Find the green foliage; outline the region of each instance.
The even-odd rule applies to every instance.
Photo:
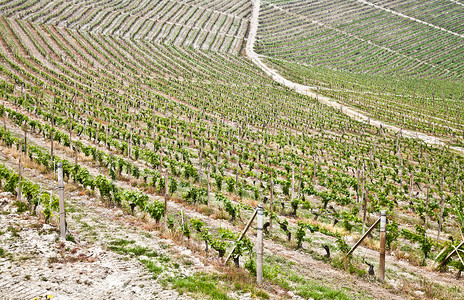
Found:
[[[4,186],[4,191],[6,192],[10,192],[16,195],[17,194],[17,190],[19,178],[18,174],[14,173],[10,173],[10,175],[8,176],[6,184]]]
[[[346,300],[352,299],[340,290],[334,290],[328,287],[319,284],[314,282],[310,282],[303,285],[298,285],[296,292],[296,294],[306,299],[323,300],[327,299]]]
[[[191,186],[189,190],[185,193],[184,198],[189,204],[202,204],[206,203],[207,190],[203,187]]]
[[[150,216],[152,218],[158,223],[163,216],[164,218],[164,203],[160,202],[161,201],[154,200],[152,203],[148,204],[146,204],[145,209],[145,210]]]
[[[300,249],[302,246],[303,240],[305,236],[306,232],[305,234],[306,225],[302,221],[298,221],[298,227],[296,232],[297,244],[297,249]]]
[[[213,239],[211,242],[211,247],[218,252],[219,257],[223,257],[226,251],[227,244],[226,242],[219,239]]]
[[[339,249],[342,253],[348,253],[350,251],[351,247],[346,243],[342,237],[338,237],[336,241],[337,245]]]
[[[296,216],[297,211],[298,207],[299,203],[300,205],[300,200],[297,198],[296,198],[290,203],[293,211],[292,210],[292,215]]]
[[[204,222],[198,219],[194,218],[193,218],[189,221],[194,230],[195,229],[197,232],[201,232],[205,224]]]
[[[17,213],[22,213],[28,210],[29,208],[27,204],[23,202],[19,201],[15,201],[13,204],[17,209]]]
[[[219,286],[217,280],[213,277],[209,275],[191,275],[193,276],[182,277],[184,278],[173,277],[169,278],[167,282],[171,283],[172,288],[176,289],[180,294],[187,292],[201,295],[203,299],[226,300],[231,299],[225,293],[221,292],[218,288]]]
[[[245,268],[249,271],[252,276],[256,276],[256,263],[255,259],[251,258],[252,259],[248,259],[245,264]]]
[[[396,220],[393,219],[393,220],[387,223],[386,226],[386,247],[387,249],[391,249],[391,246],[394,241],[396,241],[400,234],[398,224],[397,225]]]
[[[221,175],[217,174],[212,174],[211,177],[215,179],[215,183],[218,191],[221,191],[222,190],[222,186],[223,178]]]
[[[233,253],[232,251],[232,256],[236,262],[236,266],[237,265],[238,259],[246,254],[251,254],[253,251],[253,245],[251,241],[247,238],[245,237],[241,239],[243,240],[237,241],[235,243],[235,247]]]
[[[234,192],[235,188],[235,182],[234,178],[230,177],[227,177],[226,180],[227,187],[227,191],[231,193],[232,192]]]
[[[104,175],[100,174],[95,178],[95,187],[99,189],[101,198],[111,200],[111,194],[112,188],[111,183]]]
[[[464,271],[464,265],[463,265],[461,260],[464,259],[464,255],[461,254],[464,247],[464,245],[459,248],[460,250],[447,260],[444,259],[451,253],[451,252],[457,248],[458,244],[459,243],[450,244],[452,243],[446,243],[444,247],[440,253],[435,260],[438,265],[437,269],[442,270],[443,270],[448,266],[452,266],[459,270]]]
[[[173,177],[169,177],[169,192],[171,195],[175,193],[177,189],[178,185],[176,179]]]

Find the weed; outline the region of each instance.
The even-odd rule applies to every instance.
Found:
[[[157,265],[156,264],[155,262],[148,260],[140,260],[145,266],[153,275],[154,280],[155,279],[162,273],[163,269]]]
[[[180,294],[185,293],[191,293],[198,294],[205,298],[214,299],[226,300],[231,299],[225,293],[221,292],[218,288],[218,284],[217,280],[214,276],[203,274],[194,275],[183,278],[176,278],[172,277],[167,279],[168,282],[171,283],[172,287],[177,290]]]
[[[347,300],[351,298],[339,290],[334,290],[328,287],[319,285],[315,282],[311,282],[297,287],[296,294],[306,299],[313,299],[317,300],[322,299],[334,299]]]
[[[17,213],[21,213],[25,212],[29,210],[29,207],[27,203],[20,201],[16,201],[12,204],[17,208]]]
[[[6,230],[11,232],[13,237],[19,237],[18,230],[17,228],[10,226],[9,226],[6,228],[8,229]]]

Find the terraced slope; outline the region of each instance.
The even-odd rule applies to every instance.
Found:
[[[77,239],[97,243],[108,249],[144,264],[156,278],[150,279],[140,269],[131,276],[145,297],[144,285],[151,280],[179,292],[193,292],[199,299],[209,294],[197,286],[205,278],[192,270],[211,272],[205,280],[214,280],[206,287],[222,298],[280,297],[321,297],[393,299],[411,296],[461,298],[462,288],[451,273],[438,273],[430,269],[433,258],[452,237],[456,242],[464,231],[462,192],[464,158],[450,149],[433,147],[349,118],[341,112],[279,85],[265,75],[244,57],[172,45],[89,30],[17,19],[10,15],[0,18],[0,82],[1,102],[0,151],[7,167],[0,165],[0,184],[5,191],[15,194],[19,185],[24,187],[24,200],[16,205],[38,215],[36,222],[57,222],[56,202],[53,194],[55,162],[63,162],[68,191],[73,191],[70,228]],[[255,256],[251,245],[255,234],[254,227],[233,256],[239,268],[232,270],[221,266],[224,253],[233,244],[258,202],[265,202],[266,221],[273,217],[272,235],[266,233],[264,286],[254,286],[253,263],[244,263]],[[344,255],[366,227],[378,217],[379,210],[388,210],[388,265],[386,283],[381,285],[368,273],[364,261],[372,262],[377,270],[379,234],[376,230],[350,261]],[[5,237],[8,247],[2,248],[2,271],[22,259],[12,236],[28,227],[12,225]],[[169,255],[174,261],[165,261],[160,235],[190,249]],[[121,232],[106,234],[104,230],[119,225],[140,226],[143,230]],[[19,182],[15,169],[19,156],[24,160],[26,178]],[[202,263],[191,267],[192,262],[179,263],[183,256],[201,258]],[[8,194],[6,214],[14,214],[14,196]],[[166,198],[167,228],[162,226]],[[21,282],[11,291],[19,293],[25,288]],[[153,293],[163,294],[158,285],[153,285]],[[448,270],[454,272],[461,267],[457,265]],[[22,142],[27,133],[27,145]]]
[[[279,1],[261,1],[261,9],[258,36],[257,52],[270,57],[344,70],[373,74],[395,74],[437,77],[461,78],[464,70],[464,52],[463,41],[464,7],[460,1],[403,1],[331,0],[315,1],[287,0]]]
[[[175,1],[171,0],[155,1],[146,1],[142,0],[132,1],[53,1],[49,0],[33,1],[3,1],[0,5],[1,15],[27,20],[43,24],[52,24],[77,29],[107,36],[120,37],[173,44],[179,46],[190,46],[194,48],[235,54],[239,52],[248,27],[248,18],[250,11],[250,3],[244,0],[231,2],[225,1]]]

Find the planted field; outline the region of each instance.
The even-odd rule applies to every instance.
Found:
[[[0,2],[4,16],[0,18],[0,146],[0,183],[3,190],[0,241],[0,272],[9,274],[0,284],[12,297],[25,297],[24,282],[30,280],[32,298],[51,290],[59,297],[105,293],[102,297],[126,297],[129,289],[135,298],[224,298],[332,298],[337,299],[427,297],[459,299],[464,291],[458,278],[464,266],[454,256],[442,274],[432,267],[443,248],[458,244],[464,227],[462,192],[464,157],[448,147],[436,147],[351,119],[342,113],[275,83],[244,57],[235,55],[215,34],[215,25],[193,35],[205,11],[216,15],[218,24],[229,24],[238,19],[247,24],[252,4],[238,2],[82,2],[78,8],[67,2]],[[265,218],[264,285],[255,285],[255,224],[241,242],[235,242],[258,203],[263,202]],[[345,255],[364,231],[378,218],[381,209],[388,211],[386,283],[376,281],[380,233],[375,229],[352,256]],[[67,242],[53,242],[60,214],[56,190],[58,162],[63,166],[68,224]],[[307,69],[267,60],[296,81],[335,81],[348,87],[348,78],[340,72],[309,77]],[[142,29],[146,15],[155,13],[151,5],[161,5],[159,12],[177,19],[170,28],[167,18],[155,31]],[[80,279],[68,278],[73,288],[58,284],[74,263],[82,273]],[[26,245],[39,238],[41,249],[47,249],[47,259]],[[369,88],[370,80],[357,74],[350,83]],[[224,266],[224,258],[234,246],[231,258],[236,267]],[[95,277],[82,271],[95,262]],[[443,86],[447,96],[456,92],[457,86]],[[184,47],[198,40],[199,47]],[[405,82],[403,88],[409,92],[412,88]],[[336,89],[328,85],[327,94]],[[25,9],[35,12],[20,15]],[[28,261],[25,269],[20,261]]]
[[[353,73],[341,70],[336,71],[328,68],[308,65],[302,65],[281,60],[265,59],[266,63],[276,69],[286,77],[298,83],[317,88],[317,93],[331,98],[338,102],[357,109],[373,119],[378,119],[401,128],[413,130],[441,138],[448,141],[450,145],[462,147],[464,135],[464,122],[462,114],[464,100],[462,81],[458,81],[438,79],[431,79],[403,76],[376,75]]]
[[[246,1],[237,1],[232,3],[224,1],[216,1],[205,3],[201,1],[173,1],[169,0],[161,1],[85,1],[74,2],[64,1],[33,1],[27,2],[21,0],[0,2],[0,10],[5,17],[27,20],[43,24],[52,24],[103,35],[167,43],[178,46],[191,47],[198,49],[219,51],[219,52],[235,54],[240,51],[246,33],[251,4]]]
[[[354,0],[346,1],[331,0],[327,1],[262,1],[258,34],[257,52],[273,58],[284,59],[308,64],[361,73],[394,75],[406,75],[434,77],[461,78],[464,69],[463,60],[464,50],[462,46],[464,9],[462,3],[455,1],[403,1],[399,2]]]

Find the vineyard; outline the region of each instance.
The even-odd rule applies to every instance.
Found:
[[[260,2],[240,1],[19,1],[0,1],[0,189],[0,299],[59,298],[213,299],[284,298],[307,299],[392,299],[415,298],[459,299],[464,291],[460,274],[464,268],[460,252],[444,260],[452,250],[461,248],[464,231],[464,204],[462,200],[464,158],[460,149],[464,142],[461,83],[462,65],[462,3],[458,1],[423,2],[347,1],[340,11],[339,1],[305,2],[300,1]],[[434,145],[356,120],[338,110],[275,82],[246,57],[257,32],[255,50],[266,64],[293,82],[318,88],[317,93],[366,113],[369,117],[439,138],[445,146]],[[237,239],[260,202],[264,204],[264,283],[256,285],[256,224],[241,240]],[[379,217],[381,210],[386,210],[386,281],[378,281],[380,230],[373,230],[352,255],[347,252]],[[64,178],[67,229],[65,239],[59,239],[60,209],[58,174]],[[388,22],[388,31],[374,36]],[[225,264],[225,256],[231,256],[231,263]],[[345,17],[326,13],[334,10]],[[414,34],[416,42],[405,38]]]

